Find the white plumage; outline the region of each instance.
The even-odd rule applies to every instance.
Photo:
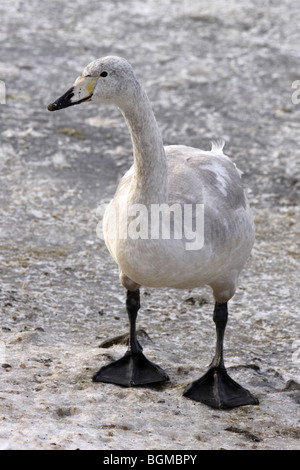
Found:
[[[126,385],[137,385],[167,380],[167,375],[157,366],[146,359],[136,338],[135,321],[139,305],[139,286],[160,287],[195,288],[206,284],[212,287],[215,302],[214,319],[217,331],[217,342],[216,353],[208,371],[202,378],[190,385],[185,392],[186,396],[219,408],[258,403],[257,399],[230,378],[226,372],[223,360],[223,339],[227,318],[227,303],[235,292],[239,275],[251,251],[254,241],[254,224],[241,179],[241,173],[234,164],[223,152],[224,141],[214,141],[210,152],[182,145],[173,145],[164,147],[162,137],[146,94],[128,62],[122,58],[110,56],[90,62],[71,89],[49,107],[51,111],[87,101],[98,103],[109,102],[119,107],[127,123],[132,139],[134,163],[120,181],[114,197],[104,215],[103,231],[106,244],[119,269],[121,282],[127,290],[127,309],[131,325],[130,348],[122,359],[102,368],[94,377],[95,381],[111,382]],[[169,238],[163,238],[160,226],[157,233],[151,210],[159,205],[176,208]],[[182,230],[183,237],[175,236],[179,216],[183,228],[188,216],[185,211],[186,206],[191,207],[194,230],[192,239]],[[202,231],[195,230],[199,215],[197,211],[200,206],[203,210]],[[132,208],[140,207],[139,222],[139,233]],[[134,221],[136,231],[132,231]]]

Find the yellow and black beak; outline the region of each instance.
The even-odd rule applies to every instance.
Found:
[[[93,91],[95,87],[98,77],[81,76],[76,79],[74,85],[70,89],[54,102],[48,105],[48,111],[54,111],[58,110],[81,103],[85,101],[90,101],[93,95]]]

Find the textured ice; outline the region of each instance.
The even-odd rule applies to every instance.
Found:
[[[109,2],[92,0],[57,1],[33,0],[29,2],[2,0],[0,5],[1,25],[0,79],[6,84],[6,103],[0,105],[1,127],[0,172],[0,405],[0,447],[4,449],[299,449],[299,245],[300,106],[292,104],[292,81],[299,79],[299,9],[296,2],[187,0]],[[187,291],[143,289],[138,327],[148,333],[140,338],[147,356],[166,370],[171,379],[170,384],[154,388],[122,388],[90,381],[100,366],[123,355],[126,345],[98,348],[103,341],[127,332],[128,324],[124,307],[125,294],[119,282],[117,270],[96,230],[99,220],[96,209],[113,195],[116,184],[132,163],[130,135],[117,108],[86,103],[57,113],[49,113],[46,106],[69,88],[86,64],[93,59],[110,54],[124,56],[133,66],[151,100],[166,145],[180,143],[209,150],[211,139],[226,139],[226,152],[243,172],[256,223],[256,243],[231,303],[225,342],[225,359],[232,375],[259,397],[260,405],[221,412],[181,397],[185,386],[205,371],[214,349],[213,301],[210,290]]]

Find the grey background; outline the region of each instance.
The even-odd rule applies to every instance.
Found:
[[[298,317],[299,303],[299,205],[300,105],[292,103],[293,81],[299,79],[299,9],[296,1],[151,0],[93,1],[2,0],[0,7],[0,78],[6,84],[6,104],[0,105],[1,126],[0,167],[0,295],[1,317],[0,356],[0,446],[5,449],[297,449],[299,434],[299,378],[300,346]],[[127,332],[128,324],[124,306],[125,292],[119,282],[117,268],[95,231],[101,218],[97,213],[113,194],[119,179],[132,163],[130,135],[117,108],[86,103],[55,113],[47,112],[47,105],[67,90],[90,60],[110,54],[123,56],[131,63],[149,96],[166,144],[185,144],[209,150],[211,138],[225,138],[226,152],[243,172],[257,228],[256,245],[241,277],[239,287],[230,304],[230,316],[226,334],[225,357],[231,374],[260,398],[260,405],[225,411],[214,410],[181,397],[186,385],[201,375],[211,360],[214,348],[213,300],[209,288],[191,292],[162,289],[143,289],[139,325],[148,335],[141,338],[147,356],[162,365],[172,380],[166,386],[131,389],[92,383],[91,378],[101,365],[121,356],[127,346],[117,343],[108,348],[98,347],[103,341]]]

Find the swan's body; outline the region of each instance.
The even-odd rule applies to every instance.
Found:
[[[132,187],[135,173],[133,167],[122,177],[115,195],[104,217],[104,232],[107,246],[112,256],[118,264],[123,285],[129,289],[132,281],[138,286],[192,288],[207,284],[213,288],[216,300],[225,302],[231,298],[235,290],[238,276],[248,257],[254,241],[254,228],[252,218],[242,185],[240,174],[233,163],[223,154],[221,146],[211,151],[204,151],[184,146],[169,146],[164,148],[168,163],[168,172],[167,185],[168,191],[167,200],[160,196],[147,199],[137,196]],[[114,220],[115,214],[121,211],[125,212],[130,204],[141,203],[167,203],[171,206],[178,203],[184,208],[184,204],[204,204],[204,246],[198,250],[186,250],[187,239],[152,240],[149,236],[146,240],[110,237],[110,220]],[[119,214],[120,219],[128,221],[125,215]]]
[[[127,61],[117,57],[108,57],[94,61],[87,66],[72,88],[48,108],[52,111],[85,101],[112,102],[119,107],[127,123],[132,138],[134,163],[121,180],[114,197],[105,213],[103,228],[106,245],[119,267],[121,282],[127,290],[127,308],[131,325],[130,349],[122,359],[104,367],[94,376],[94,380],[134,385],[166,380],[167,376],[160,368],[146,359],[136,338],[135,321],[139,305],[139,286],[193,288],[207,284],[212,287],[216,303],[214,317],[217,329],[217,350],[208,375],[188,387],[186,395],[214,406],[221,407],[235,406],[258,402],[251,394],[234,382],[226,373],[223,361],[223,336],[227,319],[227,302],[234,295],[239,274],[249,255],[254,241],[254,224],[241,180],[241,175],[229,158],[222,153],[223,145],[213,145],[211,152],[179,145],[165,147],[147,96]],[[204,208],[204,228],[202,235],[196,232],[193,240],[184,236],[174,237],[174,223],[170,238],[164,239],[161,235],[152,237],[153,220],[148,218],[152,207],[165,204],[169,207],[177,205],[179,215],[185,216],[184,208],[189,205],[196,225],[198,220],[197,204]],[[146,209],[148,225],[142,237],[137,234],[129,237],[132,218],[128,217],[129,210],[138,206]]]

